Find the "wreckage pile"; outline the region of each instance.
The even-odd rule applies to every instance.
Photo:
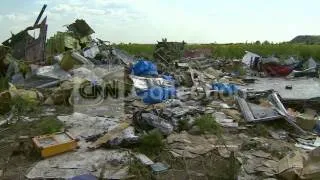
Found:
[[[0,112],[4,119],[0,123],[0,133],[5,133],[8,129],[26,121],[37,121],[20,112],[28,106],[44,107],[46,114],[50,114],[60,107],[64,108],[73,107],[73,112],[53,114],[65,126],[50,134],[39,134],[32,138],[34,148],[38,148],[43,159],[33,166],[29,165],[24,175],[28,179],[47,179],[88,178],[121,179],[136,176],[136,179],[149,177],[139,177],[133,172],[145,169],[157,176],[180,178],[247,179],[274,179],[280,177],[286,179],[317,179],[320,175],[319,163],[320,129],[320,96],[319,65],[312,59],[303,63],[292,58],[283,62],[274,57],[264,58],[248,51],[242,60],[224,60],[212,59],[208,50],[183,51],[186,42],[179,43],[169,42],[166,39],[156,45],[154,60],[136,59],[105,41],[90,37],[95,31],[83,20],[78,20],[67,26],[67,32],[58,32],[46,41],[46,18],[39,24],[45,5],[34,26],[27,28],[4,42],[0,49]],[[10,173],[10,169],[0,166],[0,176],[6,177]],[[40,28],[40,34],[38,38],[29,35],[28,31]],[[6,144],[13,140],[5,136],[0,142]],[[141,166],[135,168],[131,165],[136,159]],[[200,167],[198,163],[201,158],[205,159]],[[169,154],[169,158],[162,157],[163,153]],[[228,171],[223,175],[221,169]],[[183,167],[176,165],[184,163]]]

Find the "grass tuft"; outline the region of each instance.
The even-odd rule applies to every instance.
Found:
[[[143,135],[140,141],[139,148],[138,146],[138,151],[147,155],[152,156],[160,153],[161,151],[164,147],[163,136],[159,130],[153,130],[147,134]]]
[[[195,125],[199,127],[201,133],[203,134],[207,133],[212,134],[214,134],[218,135],[222,133],[222,129],[218,123],[216,122],[214,117],[210,114],[206,114],[201,116],[195,120]]]

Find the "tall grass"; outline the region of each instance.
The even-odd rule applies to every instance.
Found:
[[[254,52],[263,56],[268,56],[275,55],[281,58],[287,58],[292,56],[300,59],[305,60],[311,57],[316,58],[314,59],[320,60],[320,45],[293,44],[289,43],[282,43],[276,44],[264,43],[260,44],[254,43],[245,43],[241,44],[187,44],[185,49],[193,49],[204,48],[211,49],[213,58],[239,59],[242,58],[246,50],[249,51]],[[153,44],[118,44],[117,47],[126,51],[131,54],[146,57],[153,60],[153,53],[155,45]]]

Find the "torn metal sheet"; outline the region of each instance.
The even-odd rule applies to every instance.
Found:
[[[155,86],[159,86],[163,87],[163,86],[167,87],[171,87],[175,84],[172,83],[172,81],[169,81],[162,78],[148,78],[137,76],[131,75],[130,77],[132,80],[134,84],[134,87],[140,90],[146,90],[150,88]]]
[[[79,113],[73,113],[72,115],[64,116],[58,116],[58,119],[64,123],[67,127],[71,127],[67,130],[71,133],[77,138],[81,138],[85,139],[85,138],[101,134],[103,134],[108,131],[114,128],[118,125],[120,120],[116,118],[109,118],[94,116],[90,116],[85,114]]]
[[[293,77],[305,77],[303,76],[310,77],[315,77],[319,78],[319,71],[320,67],[319,69],[320,66],[316,68],[311,68],[301,71],[293,71],[292,74]]]
[[[94,71],[84,67],[79,67],[81,68],[74,69],[70,71],[73,75],[73,77],[82,78],[80,79],[85,79],[93,83],[100,84],[102,84],[102,80],[103,81],[101,77],[98,77]]]
[[[102,179],[125,179],[128,174],[128,168],[126,164],[129,162],[129,151],[122,152],[118,150],[94,150],[96,151],[80,152],[81,151],[67,153],[44,160],[39,162],[27,173],[26,178],[31,179],[68,179],[77,176],[85,174],[90,174],[98,177],[102,174]]]
[[[43,66],[38,68],[35,73],[37,75],[35,76],[42,77],[51,78],[61,80],[66,80],[71,79],[71,75],[62,69],[57,65],[53,65],[49,66]]]
[[[86,65],[93,67],[94,67],[94,64],[89,60],[82,56],[80,53],[76,52],[72,52],[71,55],[75,60],[77,60],[83,64]]]
[[[44,5],[34,25],[30,27],[28,27],[24,30],[18,33],[19,34],[12,35],[12,37],[2,43],[4,45],[12,48],[13,52],[12,55],[17,59],[23,59],[29,62],[36,63],[43,63],[45,59],[45,47],[47,32],[47,25],[46,23],[47,17],[44,18],[40,24],[38,24],[39,20],[40,20],[44,10],[45,10],[46,5]],[[39,30],[39,35],[37,38],[30,35],[29,35],[28,31],[32,31],[34,30]]]
[[[249,84],[245,87],[243,88],[248,88],[253,89],[259,91],[263,91],[267,90],[272,89],[277,92],[283,100],[307,100],[311,99],[318,98],[320,97],[320,80],[316,78],[296,78],[292,79],[276,78],[258,78],[259,77],[255,78],[257,79],[255,83]],[[292,89],[288,89],[284,88],[288,85],[292,85]]]
[[[113,48],[112,51],[113,55],[114,55],[119,59],[125,64],[127,65],[132,64],[133,64],[135,60],[134,57],[133,57],[125,52],[119,49]]]
[[[45,57],[45,47],[47,32],[47,26],[46,22],[47,18],[45,18],[41,23],[40,25],[34,27],[39,28],[40,28],[40,33],[38,38],[30,41],[27,41],[25,49],[25,57],[26,61],[28,61],[38,63],[44,63]]]
[[[143,113],[142,112],[141,117],[138,122],[140,126],[142,126],[146,124],[155,128],[158,128],[163,134],[168,135],[172,133],[173,131],[173,127],[169,122],[162,118],[153,114],[149,113]]]
[[[265,107],[258,104],[252,103],[248,99],[253,99],[266,98],[273,93],[271,92],[273,91],[259,91],[249,92],[243,91],[238,94],[240,95],[235,97],[236,100],[239,106],[244,117],[247,122],[253,122],[266,121],[278,119],[282,117],[282,116],[278,114],[275,110],[270,107]],[[241,93],[243,93],[245,94],[241,94]]]
[[[80,37],[88,36],[94,33],[95,33],[93,29],[92,31],[92,28],[87,24],[85,20],[81,19],[77,19],[75,22],[67,26],[68,30],[74,33]]]
[[[94,45],[92,46],[84,51],[84,53],[83,51],[84,57],[93,59],[93,58],[97,57],[96,56],[100,51],[98,46],[96,45]]]
[[[246,121],[249,122],[257,122],[274,120],[278,119],[283,118],[289,123],[302,133],[306,132],[302,129],[296,124],[295,123],[295,118],[288,114],[288,113],[286,109],[283,105],[279,98],[277,93],[272,90],[268,90],[266,91],[240,91],[239,96],[236,96],[235,98]],[[260,100],[264,98],[265,99],[266,97],[266,101],[260,102],[260,104],[257,104],[256,101],[262,101]]]

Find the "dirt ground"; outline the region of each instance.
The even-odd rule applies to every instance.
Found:
[[[35,163],[41,159],[38,152],[34,148],[31,138],[35,136],[51,133],[59,131],[63,128],[63,124],[56,119],[56,113],[63,114],[71,112],[71,109],[67,107],[56,107],[56,111],[48,112],[46,107],[41,107],[37,113],[29,112],[21,117],[21,120],[16,123],[0,126],[0,179],[7,180],[16,180],[25,179],[24,176],[30,167]],[[23,117],[29,117],[26,119]]]

